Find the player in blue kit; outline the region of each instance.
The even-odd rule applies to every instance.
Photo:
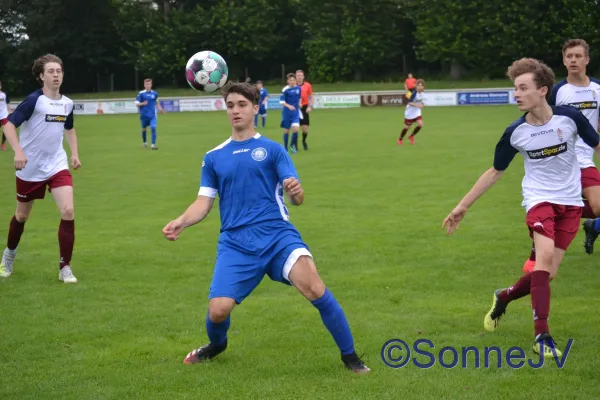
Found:
[[[262,122],[262,128],[264,128],[266,124],[267,110],[267,106],[269,94],[266,88],[264,88],[262,80],[257,80],[256,86],[259,91],[259,110],[257,115],[255,115],[254,122],[254,127],[257,128],[258,126],[258,118],[260,115]]]
[[[301,88],[297,84],[295,76],[292,72],[287,75],[288,86],[283,87],[280,102],[283,105],[281,126],[284,130],[284,146],[287,152],[288,147],[289,135],[290,127],[293,132],[290,147],[292,153],[296,153],[298,149],[297,145],[301,114],[301,108],[300,104],[301,96]]]
[[[205,320],[209,344],[190,352],[184,359],[184,364],[193,364],[212,359],[227,349],[231,313],[259,284],[266,274],[271,280],[293,286],[319,310],[321,318],[340,350],[343,363],[355,373],[365,373],[370,371],[355,352],[353,337],[344,313],[338,302],[319,277],[310,252],[296,228],[289,221],[290,216],[284,199],[284,192],[292,205],[301,206],[305,197],[294,166],[288,154],[281,145],[256,133],[253,127],[253,120],[259,109],[259,93],[255,86],[245,83],[234,83],[224,89],[227,113],[232,129],[231,138],[206,153],[202,165],[201,183],[197,200],[178,218],[168,223],[162,231],[167,240],[177,240],[183,230],[200,222],[208,215],[218,193],[221,225],[214,272],[210,288],[208,312]]]
[[[144,86],[145,90],[139,92],[135,104],[140,110],[140,118],[142,129],[142,138],[144,147],[147,147],[147,139],[146,130],[148,126],[150,126],[152,135],[152,142],[151,146],[152,150],[158,150],[156,144],[157,134],[156,129],[157,125],[156,110],[157,107],[162,114],[164,110],[158,101],[158,93],[152,89],[152,79],[144,79]]]

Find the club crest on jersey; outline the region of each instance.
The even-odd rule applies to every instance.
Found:
[[[560,141],[563,142],[564,140],[561,129],[559,127],[557,130],[557,136]]]
[[[262,161],[267,158],[267,153],[266,149],[262,148],[257,148],[252,151],[251,155],[254,160],[258,161]]]
[[[536,150],[526,151],[530,159],[542,159],[558,155],[567,151],[567,143],[562,143],[560,144]]]
[[[66,116],[60,115],[56,115],[46,114],[45,119],[46,122],[54,122],[65,123],[67,118]]]

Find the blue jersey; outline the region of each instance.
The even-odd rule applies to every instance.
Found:
[[[287,104],[295,107],[296,109],[294,112],[285,107],[283,109],[284,113],[300,113],[301,88],[298,86],[291,87],[287,86],[283,88],[282,93],[280,98],[280,102],[282,105],[284,101]]]
[[[156,103],[158,100],[158,94],[155,90],[148,91],[142,90],[144,91],[140,91],[136,99],[137,102],[141,102],[148,101],[147,105],[141,106],[140,109],[140,115],[143,117],[152,118],[156,116]]]
[[[229,231],[271,221],[289,221],[289,213],[286,207],[282,185],[284,180],[291,177],[298,179],[296,170],[290,157],[282,145],[264,137],[257,133],[254,137],[240,142],[229,139],[206,154],[203,162],[199,195],[214,197],[218,194],[221,220],[221,232]]]
[[[265,88],[261,88],[263,89],[260,89],[259,98],[259,105],[261,106],[263,105],[263,101],[269,96],[268,92]]]

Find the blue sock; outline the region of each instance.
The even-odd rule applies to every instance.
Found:
[[[206,321],[206,328],[210,343],[218,346],[224,344],[227,339],[227,332],[230,326],[230,317],[229,315],[225,321],[218,323],[212,322],[209,317],[209,315],[207,312]]]
[[[283,138],[284,136],[284,146],[286,150],[288,149],[289,133],[284,133]]]
[[[600,218],[596,218],[594,221],[594,229],[596,232],[600,232]]]
[[[152,134],[152,145],[155,145],[156,143],[157,136],[156,129],[157,128],[151,128]]]
[[[254,120],[254,126],[257,127],[258,121],[258,115],[259,114],[255,115]]]
[[[262,127],[264,128],[266,124],[266,117],[264,116],[262,116]]]
[[[311,302],[319,311],[324,324],[333,337],[343,356],[354,352],[354,343],[351,331],[343,310],[331,292],[326,288],[324,295],[320,298]]]
[[[147,141],[146,130],[143,130],[142,133],[142,137],[144,145]]]
[[[292,142],[291,140],[292,146],[293,144],[296,148],[297,147],[298,139],[298,132],[293,132],[292,137]]]

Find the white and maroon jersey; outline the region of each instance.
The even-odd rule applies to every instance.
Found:
[[[40,89],[30,95],[22,102],[18,106],[10,116],[9,121],[16,127],[21,127],[20,132],[19,142],[28,160],[24,169],[16,172],[17,177],[26,181],[37,182],[46,180],[61,170],[68,169],[68,158],[63,146],[64,130],[71,130],[74,125],[72,100],[63,95],[59,100],[50,99],[44,95],[43,90]]]
[[[570,84],[565,79],[554,86],[549,101],[550,105],[561,105],[574,107],[582,112],[597,132],[600,115],[600,81],[590,78],[590,82],[588,86],[583,87]],[[576,152],[580,168],[595,167],[594,158],[594,151],[579,137],[576,146]]]
[[[576,143],[579,137],[591,148],[597,147],[600,142],[600,137],[594,128],[582,113],[568,106],[552,106],[553,115],[549,122],[540,126],[531,125],[525,120],[525,115],[514,122],[505,130],[495,149],[494,168],[500,171],[506,170],[516,154],[520,153],[524,158],[525,175],[522,182],[523,205],[527,211],[537,204],[544,202],[563,205],[583,206],[581,195],[581,171],[577,161],[576,150]]]
[[[405,111],[405,119],[414,119],[421,116],[421,109],[417,107],[407,104]],[[408,101],[410,103],[423,103],[424,92],[419,93],[415,88],[412,92],[410,97]]]
[[[8,105],[10,101],[8,97],[4,92],[0,91],[0,120],[7,118],[9,114],[8,109]]]

